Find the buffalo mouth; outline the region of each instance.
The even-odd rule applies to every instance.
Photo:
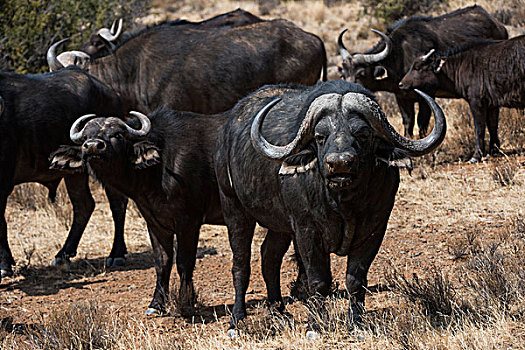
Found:
[[[350,173],[338,173],[336,174],[331,174],[327,176],[327,180],[329,188],[341,188],[348,187],[352,185],[355,179],[355,177]]]

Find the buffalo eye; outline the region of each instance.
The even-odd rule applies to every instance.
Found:
[[[317,144],[320,145],[324,144],[324,143],[326,139],[326,135],[318,133],[316,133],[314,137]]]

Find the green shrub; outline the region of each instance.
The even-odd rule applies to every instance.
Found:
[[[81,0],[11,0],[7,1],[0,1],[0,69],[7,70],[14,70],[20,73],[40,73],[48,70],[45,56],[48,49],[53,43],[67,37],[71,39],[66,48],[71,49],[77,48],[88,40],[91,34],[99,28],[110,26],[113,20],[117,18],[123,18],[125,29],[129,29],[134,18],[144,15],[148,8],[149,0]]]
[[[386,25],[388,25],[395,21],[404,17],[408,17],[417,14],[425,14],[441,5],[446,3],[448,0],[364,0],[363,2],[365,9],[365,13],[369,13],[381,21]]]

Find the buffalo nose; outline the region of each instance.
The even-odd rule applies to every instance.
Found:
[[[327,155],[325,159],[327,170],[331,173],[345,173],[350,172],[352,164],[355,162],[356,156],[344,151],[343,153],[331,153]]]
[[[91,139],[85,141],[82,146],[83,152],[84,152],[88,154],[96,154],[101,152],[105,150],[106,148],[106,144],[103,140],[95,139]]]

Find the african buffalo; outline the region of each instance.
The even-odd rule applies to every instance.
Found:
[[[195,27],[180,25],[161,25],[146,29],[122,41],[109,55],[92,60],[87,70],[120,94],[127,112],[131,109],[150,112],[160,107],[209,114],[228,110],[241,98],[264,84],[273,83],[299,83],[310,85],[318,81],[321,71],[326,72],[326,55],[321,38],[302,30],[287,20],[270,20],[234,27]],[[62,66],[51,53],[47,59],[52,70],[60,69]],[[56,43],[49,50],[56,50]]]
[[[87,174],[77,175],[49,170],[48,155],[61,144],[68,142],[67,133],[71,124],[80,114],[95,113],[102,115],[121,115],[122,105],[117,95],[99,81],[77,68],[68,69],[59,72],[34,75],[23,75],[12,73],[0,72],[0,94],[3,102],[3,111],[0,122],[0,268],[2,277],[12,275],[12,267],[15,263],[8,244],[5,214],[7,199],[15,185],[27,182],[37,182],[49,188],[49,199],[54,200],[59,182],[64,178],[67,189],[73,208],[73,220],[68,237],[62,249],[57,253],[54,263],[58,263],[75,256],[79,241],[95,205],[90,193]],[[115,243],[108,262],[113,263],[115,258],[123,257],[126,252],[123,236],[125,211],[127,199],[109,187],[105,189],[111,206],[115,223]],[[122,242],[117,241],[122,238]]]
[[[80,146],[63,146],[51,155],[51,167],[59,170],[85,172],[89,169],[102,184],[113,187],[134,201],[147,223],[154,254],[157,279],[154,295],[146,314],[164,313],[168,294],[170,274],[173,262],[173,238],[177,237],[176,263],[180,279],[179,305],[182,315],[190,315],[195,302],[193,279],[199,231],[202,224],[223,224],[217,184],[213,167],[213,150],[216,133],[226,118],[226,114],[214,115],[200,115],[189,112],[175,112],[162,109],[151,114],[149,118],[137,112],[130,112],[138,118],[129,120],[128,124],[117,118],[104,118],[89,115],[79,118],[71,127],[70,138]]]
[[[474,5],[437,17],[422,17],[416,16],[397,21],[387,29],[387,35],[377,32],[382,36],[382,40],[367,52],[350,54],[343,44],[342,37],[345,31],[340,34],[338,41],[340,52],[343,62],[343,77],[362,84],[367,88],[374,91],[388,91],[394,93],[402,116],[406,137],[412,137],[414,124],[414,105],[417,100],[419,104],[418,121],[420,138],[426,134],[429,122],[430,112],[426,105],[418,95],[410,91],[401,90],[398,86],[399,81],[405,75],[414,59],[418,56],[434,48],[439,51],[465,44],[482,39],[508,39],[508,34],[504,26],[488,13],[480,6]],[[443,91],[436,91],[438,97],[454,97],[448,95]]]
[[[499,107],[520,108],[525,108],[525,70],[524,66],[525,56],[525,35],[506,40],[496,41],[484,41],[453,49],[443,53],[435,53],[434,48],[426,54],[416,58],[405,77],[400,81],[400,87],[405,89],[416,88],[432,93],[439,89],[466,100],[469,104],[474,122],[476,137],[476,149],[470,162],[479,162],[485,153],[485,129],[487,125],[490,137],[489,148],[490,155],[498,152],[500,144],[498,136],[498,125]]]
[[[88,41],[81,46],[77,51],[64,52],[57,56],[57,60],[64,66],[73,65],[87,65],[90,59],[104,56],[108,54],[115,48],[119,41],[133,34],[122,35],[123,19],[113,21],[111,28],[101,28],[91,35]],[[263,21],[263,20],[247,11],[240,9],[221,14],[199,22],[193,22],[180,19],[161,23],[157,25],[178,26],[179,30],[183,26],[193,28],[210,28],[229,27],[229,28]]]
[[[346,277],[346,286],[352,299],[349,311],[352,321],[359,322],[363,308],[368,271],[382,241],[399,183],[399,170],[389,162],[401,157],[425,155],[435,149],[444,139],[446,128],[444,116],[438,105],[425,94],[418,92],[427,102],[434,113],[436,122],[430,135],[420,140],[408,140],[394,130],[372,95],[360,85],[343,81],[331,81],[311,87],[284,85],[267,86],[242,99],[232,110],[228,119],[218,134],[214,161],[223,212],[233,253],[233,275],[235,298],[229,333],[234,336],[237,323],[246,317],[245,296],[249,281],[251,246],[256,222],[269,230],[261,247],[263,276],[266,283],[269,303],[276,304],[278,310],[284,311],[284,304],[281,294],[279,272],[283,256],[293,238],[306,270],[309,292],[325,296],[329,293],[332,282],[330,268],[330,253],[348,257]]]

